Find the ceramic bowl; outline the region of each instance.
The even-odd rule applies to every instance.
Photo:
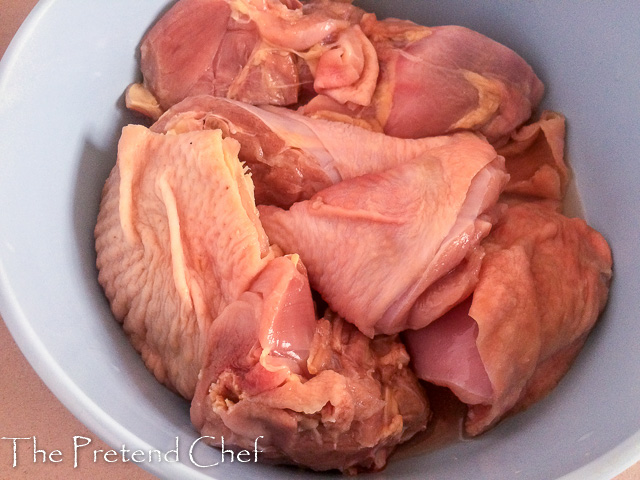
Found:
[[[150,375],[113,318],[97,280],[93,234],[102,185],[115,161],[116,145],[122,125],[137,120],[124,109],[123,89],[139,77],[136,48],[147,27],[166,9],[166,0],[44,0],[38,4],[11,44],[0,67],[0,312],[19,346],[44,382],[81,421],[113,447],[169,452],[178,444],[178,461],[142,462],[141,466],[164,478],[271,479],[275,478],[320,479],[323,475],[254,463],[224,463],[201,469],[190,460],[189,448],[199,436],[190,424],[188,403],[166,390]],[[608,238],[614,254],[614,278],[608,307],[570,372],[546,399],[476,439],[449,443],[431,451],[399,450],[384,471],[366,478],[492,479],[608,479],[640,460],[640,346],[639,246],[640,242],[640,103],[640,4],[636,2],[561,2],[551,1],[398,1],[360,3],[383,16],[396,16],[429,25],[460,24],[477,30],[509,46],[527,59],[548,87],[543,107],[560,111],[567,116],[568,136],[567,152],[585,219]],[[195,449],[192,457],[202,466],[216,450]]]

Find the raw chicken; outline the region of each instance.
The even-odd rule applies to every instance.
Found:
[[[474,436],[547,394],[560,380],[576,357],[607,300],[612,264],[610,249],[603,237],[583,221],[559,214],[570,174],[564,160],[564,116],[550,111],[531,121],[545,89],[526,61],[508,48],[476,32],[457,26],[425,27],[399,19],[380,20],[345,0],[178,0],[148,32],[139,47],[144,83],[129,86],[125,104],[157,121],[150,129],[134,125],[123,128],[116,164],[105,185],[95,232],[99,279],[115,315],[155,378],[190,400],[192,423],[212,445],[252,450],[258,438],[263,460],[348,473],[382,470],[395,447],[425,429],[432,413],[419,378],[448,389],[467,405],[465,432]]]
[[[253,449],[256,438],[260,437],[261,458],[267,461],[293,463],[317,470],[336,469],[351,473],[381,469],[396,446],[425,428],[430,414],[427,400],[422,388],[408,366],[409,358],[404,347],[397,337],[378,337],[371,341],[349,324],[329,312],[317,323],[304,369],[298,371],[272,365],[259,337],[260,323],[269,322],[269,309],[261,308],[259,297],[246,295],[216,320],[210,332],[210,347],[191,408],[191,417],[195,427],[215,445],[220,445],[220,439],[244,449]],[[288,304],[284,304],[278,314],[287,315]]]
[[[272,102],[278,104],[297,101],[298,79],[294,57],[279,53],[273,56],[271,51],[263,45],[255,25],[233,18],[229,2],[222,0],[180,0],[148,32],[141,44],[141,68],[146,86],[164,110],[190,95],[206,93],[224,96],[248,90],[250,94],[265,102]],[[256,82],[256,67],[263,70]],[[246,83],[250,84],[253,88],[246,89]]]
[[[384,123],[384,131],[391,135],[413,138],[446,133],[462,129],[475,130],[485,135],[490,142],[497,142],[527,120],[543,96],[543,85],[528,64],[512,50],[474,31],[458,26],[431,27],[429,35],[400,48],[385,42],[375,43],[387,74],[381,81],[391,85],[383,85],[383,89],[393,91],[392,96],[381,101],[389,103],[387,117]],[[385,22],[378,22],[377,27]]]
[[[320,190],[343,180],[401,165],[425,153],[442,163],[452,156],[486,157],[490,160],[496,156],[495,150],[483,139],[469,132],[421,139],[401,139],[374,132],[348,124],[310,118],[286,109],[274,107],[266,109],[212,96],[197,96],[186,99],[168,110],[151,128],[155,132],[181,132],[206,129],[221,129],[224,135],[238,140],[241,145],[239,157],[251,170],[256,188],[256,200],[258,204],[272,204],[286,208],[298,201],[307,199]]]
[[[486,251],[477,285],[472,298],[422,330],[404,333],[416,374],[424,380],[448,387],[463,401],[470,405],[465,425],[467,433],[475,435],[488,429],[506,414],[526,407],[548,393],[565,374],[595,323],[607,300],[612,264],[611,252],[604,238],[580,219],[570,219],[543,205],[534,203],[523,203],[509,208],[483,244]]]
[[[478,277],[472,269],[463,268],[468,265],[479,265],[477,259],[479,241],[487,235],[494,220],[497,199],[507,180],[502,159],[489,147],[481,151],[472,146],[468,151],[460,147],[447,157],[436,158],[422,157],[379,173],[369,174],[343,181],[320,192],[307,201],[296,203],[287,211],[271,206],[259,206],[264,228],[271,240],[287,252],[298,252],[308,269],[311,283],[331,308],[371,337],[379,333],[392,334],[406,329],[423,327],[468,295]],[[427,301],[431,306],[440,304],[440,308],[420,308],[419,297],[430,294],[429,289],[433,285],[447,300],[443,302]],[[440,290],[437,283],[462,264],[464,275]],[[451,288],[459,298],[451,298]],[[417,310],[412,309],[418,301]]]
[[[133,345],[140,352],[145,363],[158,379],[187,398],[193,395],[204,347],[204,335],[211,323],[230,302],[235,301],[274,256],[258,218],[254,203],[252,182],[237,159],[238,144],[233,139],[223,139],[219,131],[203,131],[170,136],[156,134],[141,126],[128,126],[123,129],[118,148],[118,160],[105,185],[95,233],[99,278],[117,320],[121,322]]]
[[[500,144],[520,125],[528,119],[540,101],[544,91],[543,85],[528,64],[512,50],[474,31],[457,26],[422,27],[411,22],[392,19],[377,21],[373,15],[363,16],[361,23],[362,30],[372,42],[380,64],[380,74],[371,107],[363,108],[358,105],[322,96],[315,97],[301,109],[307,115],[345,121],[353,117],[393,136],[412,138],[439,135],[461,130],[477,131],[485,135],[490,142]]]
[[[380,337],[372,341],[331,313],[318,321],[305,267],[297,255],[282,256],[279,250],[271,247],[260,223],[253,197],[253,184],[237,156],[239,146],[234,139],[223,139],[219,129],[163,135],[139,126],[124,127],[116,165],[106,183],[95,232],[99,279],[118,319],[155,377],[187,398],[193,398],[192,415],[195,426],[205,434],[219,439],[224,436],[227,446],[246,447],[260,437],[264,457],[279,463],[295,463],[319,470],[338,469],[346,471],[381,469],[396,446],[426,428],[430,407],[419,381],[408,367],[409,357],[398,337]]]
[[[458,26],[422,27],[411,22],[391,19],[381,21],[346,2],[319,0],[304,3],[269,0],[181,0],[161,17],[146,35],[141,45],[141,68],[144,79],[144,90],[138,86],[127,95],[129,106],[157,119],[158,109],[165,110],[189,96],[209,94],[258,105],[303,106],[301,111],[308,115],[353,123],[403,138],[420,138],[464,130],[478,131],[493,143],[500,143],[529,118],[543,96],[543,85],[527,63],[512,50],[476,32]]]
[[[365,68],[362,49],[358,52],[353,49],[354,44],[364,42],[369,47],[366,67],[370,85],[369,100],[375,87],[378,65],[373,48],[357,26],[350,28],[362,15],[361,10],[348,4],[323,1],[311,2],[304,7],[296,1],[286,4],[276,0],[180,0],[160,18],[143,39],[141,46],[141,66],[145,86],[164,110],[187,97],[200,94],[211,94],[256,104],[289,105],[297,103],[301,84],[310,68],[309,61],[317,72],[318,88],[326,92],[348,88],[354,81],[347,72],[361,76]],[[349,61],[343,54],[341,60],[336,58],[337,49],[346,44],[349,48]]]

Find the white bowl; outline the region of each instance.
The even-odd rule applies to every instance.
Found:
[[[188,404],[162,387],[147,371],[114,320],[96,278],[93,232],[102,185],[115,161],[115,149],[121,126],[135,119],[124,110],[122,90],[138,76],[136,46],[147,28],[165,8],[165,0],[46,0],[38,4],[13,41],[0,67],[0,311],[18,344],[45,383],[77,417],[112,446],[146,450],[171,450],[179,437],[179,462],[140,463],[158,476],[169,478],[321,478],[316,474],[252,463],[226,463],[212,468],[198,468],[189,460],[188,447],[199,436],[189,422]],[[544,107],[562,111],[568,118],[568,154],[588,222],[608,238],[614,253],[614,280],[608,307],[573,368],[553,393],[526,412],[507,420],[482,437],[418,454],[399,451],[384,472],[366,478],[492,479],[611,478],[640,459],[640,417],[637,405],[640,395],[639,301],[640,269],[637,247],[640,243],[640,55],[640,3],[557,2],[550,0],[510,2],[479,1],[407,2],[366,2],[382,16],[400,16],[426,24],[461,24],[482,32],[516,50],[529,61],[548,87]]]

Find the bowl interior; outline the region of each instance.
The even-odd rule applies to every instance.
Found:
[[[138,121],[124,109],[123,89],[138,77],[136,47],[147,27],[166,9],[165,0],[90,2],[50,0],[39,3],[13,42],[0,67],[0,257],[0,312],[22,350],[49,387],[81,421],[111,445],[168,451],[179,442],[179,462],[141,463],[159,476],[171,478],[316,478],[320,475],[250,463],[198,468],[189,459],[189,447],[199,436],[189,423],[188,404],[158,384],[147,371],[112,316],[96,277],[93,232],[102,186],[115,161],[116,144],[123,124]],[[511,47],[528,60],[548,87],[543,106],[566,114],[568,125],[568,156],[587,221],[606,236],[614,252],[614,280],[608,307],[571,371],[552,394],[526,412],[508,420],[476,440],[451,443],[437,450],[405,449],[397,454],[384,472],[369,477],[502,479],[506,478],[603,478],[618,473],[640,458],[640,417],[634,404],[640,392],[640,353],[635,340],[640,334],[640,324],[634,320],[640,308],[637,246],[640,242],[640,168],[636,160],[640,142],[639,30],[636,24],[640,9],[634,2],[617,3],[615,9],[591,2],[506,2],[474,1],[420,2],[407,0],[392,2],[358,2],[382,17],[394,15],[428,25],[459,24],[473,28]],[[201,464],[214,463],[220,454],[212,449],[195,449],[194,458]]]

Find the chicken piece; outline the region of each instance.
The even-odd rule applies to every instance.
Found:
[[[261,41],[260,33],[253,22],[246,22],[236,17],[228,1],[222,0],[181,0],[165,13],[143,38],[140,49],[144,85],[157,100],[163,110],[189,96],[199,94],[213,94],[263,103],[288,104],[297,102],[298,88],[297,68],[293,56],[282,50],[273,51]],[[261,69],[258,83],[255,76],[256,67]]]
[[[322,189],[346,179],[373,172],[381,171],[407,162],[426,153],[440,161],[463,152],[473,155],[496,155],[494,149],[482,138],[467,132],[445,136],[420,139],[401,139],[370,131],[351,125],[306,117],[290,110],[274,107],[262,108],[210,96],[199,96],[186,99],[168,110],[151,128],[155,132],[181,132],[206,129],[221,129],[225,137],[230,136],[241,143],[239,158],[250,167],[256,188],[256,200],[258,204],[273,204],[285,208],[298,201],[307,199]]]
[[[301,108],[302,113],[316,117],[338,119],[331,112],[338,112],[341,117],[353,116],[369,123],[375,128],[379,125],[389,135],[407,138],[441,135],[460,130],[480,131],[491,143],[502,144],[514,130],[528,119],[540,101],[544,90],[543,85],[528,64],[512,50],[474,31],[457,26],[422,27],[411,22],[392,19],[379,21],[372,15],[364,15],[360,26],[374,46],[380,65],[380,74],[370,107],[363,108],[356,104],[318,96]]]
[[[180,0],[156,22],[143,39],[140,49],[144,86],[164,111],[189,96],[205,94],[231,98],[254,104],[288,105],[297,104],[301,84],[300,69],[307,69],[307,60],[319,74],[318,80],[328,94],[344,95],[348,92],[359,92],[352,97],[370,101],[377,79],[378,64],[373,47],[358,28],[349,28],[361,17],[360,10],[347,3],[337,6],[325,1],[317,1],[305,6],[298,2],[283,3],[276,0]],[[337,85],[326,86],[328,78],[343,78]],[[356,68],[358,79],[350,78],[347,72],[353,72]],[[335,57],[340,52],[340,61]]]
[[[431,34],[407,46],[400,51],[393,49],[385,54],[387,70],[393,70],[392,98],[388,116],[385,123],[385,133],[406,137],[417,137],[441,134],[461,129],[475,130],[485,135],[490,142],[498,142],[529,118],[543,96],[543,86],[529,65],[512,50],[478,33],[463,27],[444,26],[431,28]]]
[[[300,372],[283,367],[275,368],[267,361],[267,352],[259,339],[259,332],[264,322],[271,323],[270,310],[260,306],[259,296],[250,294],[231,306],[215,322],[209,334],[209,351],[191,408],[191,417],[195,426],[213,445],[220,445],[221,438],[240,449],[253,449],[256,438],[260,438],[261,458],[266,461],[297,464],[316,470],[339,470],[349,473],[382,469],[395,447],[426,427],[430,412],[425,393],[408,366],[409,359],[404,347],[397,337],[380,337],[370,340],[352,326],[329,312],[316,324],[305,368]],[[276,315],[289,316],[286,303]]]
[[[213,320],[245,291],[256,276],[274,256],[258,218],[253,198],[253,184],[237,159],[238,143],[231,139],[223,139],[219,131],[192,132],[177,136],[156,134],[141,126],[126,126],[119,143],[117,162],[104,187],[95,233],[99,278],[117,320],[121,322],[132,343],[156,378],[188,399],[193,395],[204,347],[204,334]]]
[[[503,161],[487,143],[485,150],[459,148],[446,157],[418,159],[381,172],[352,178],[321,191],[309,200],[295,204],[287,211],[271,206],[259,206],[262,223],[270,239],[285,251],[299,253],[308,269],[311,283],[333,310],[371,337],[378,333],[391,334],[410,328],[422,328],[468,295],[478,277],[473,268],[478,265],[478,244],[489,232],[494,219],[497,199],[507,180]],[[450,283],[445,277],[461,265],[463,276]],[[447,297],[440,303],[432,295]],[[424,304],[418,299],[429,295]],[[452,299],[450,289],[459,297]]]
[[[551,391],[564,375],[580,349],[606,303],[612,270],[611,250],[604,238],[580,219],[570,219],[543,204],[521,203],[510,207],[483,243],[486,253],[480,273],[480,278],[471,298],[423,329],[405,333],[405,340],[417,375],[424,380],[448,387],[469,407],[465,426],[467,434],[476,435],[488,429],[507,414],[525,408]]]

